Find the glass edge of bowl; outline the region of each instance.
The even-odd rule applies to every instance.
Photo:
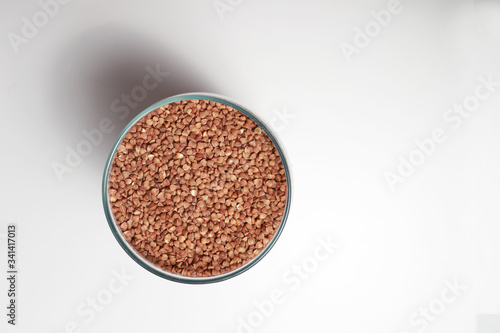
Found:
[[[287,157],[282,145],[277,138],[277,137],[265,123],[247,107],[232,99],[222,95],[200,92],[180,94],[168,97],[157,102],[143,110],[128,123],[121,132],[113,145],[106,161],[103,177],[102,186],[102,197],[105,214],[107,221],[113,235],[124,251],[138,264],[143,268],[159,277],[175,282],[187,284],[204,284],[221,282],[240,275],[254,266],[267,255],[277,242],[285,226],[289,214],[292,197],[292,179]],[[134,125],[142,118],[149,113],[164,105],[175,102],[188,99],[203,100],[208,100],[231,106],[244,114],[256,122],[258,126],[264,130],[275,146],[281,158],[285,172],[287,187],[287,195],[284,213],[278,229],[269,243],[255,258],[238,268],[232,271],[219,275],[208,277],[188,277],[171,273],[158,267],[149,261],[136,251],[132,247],[124,237],[113,217],[109,203],[109,193],[108,189],[109,175],[111,165],[119,145],[125,136]]]

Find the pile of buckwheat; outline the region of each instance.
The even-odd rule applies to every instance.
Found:
[[[145,258],[166,271],[192,277],[213,276],[234,270],[248,262],[262,251],[273,237],[282,220],[286,203],[287,188],[285,171],[278,151],[264,131],[248,117],[230,106],[206,100],[186,100],[165,105],[151,112],[138,121],[125,136],[115,154],[109,177],[109,199],[115,220],[127,241]]]

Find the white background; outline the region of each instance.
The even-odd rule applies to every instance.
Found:
[[[0,75],[2,208],[0,218],[0,231],[4,238],[8,224],[18,224],[18,319],[16,327],[6,324],[7,284],[3,277],[0,284],[1,332],[168,332],[356,332],[413,333],[424,327],[411,323],[411,315],[432,304],[440,310],[423,332],[459,332],[498,333],[500,325],[476,323],[479,314],[500,315],[500,255],[499,192],[500,86],[455,130],[442,118],[449,108],[473,95],[481,77],[500,82],[500,5],[498,1],[444,0],[401,0],[399,12],[379,31],[372,32],[371,42],[347,59],[340,45],[354,45],[357,32],[375,22],[371,12],[387,9],[389,1],[236,1],[220,16],[211,0],[156,1],[74,0],[65,5],[16,50],[11,41],[13,34],[22,35],[23,17],[31,21],[42,9],[37,1],[1,1]],[[105,159],[119,132],[134,115],[155,102],[172,94],[201,90],[226,95],[248,106],[274,128],[289,157],[293,176],[293,206],[285,230],[275,247],[259,264],[242,275],[221,283],[198,286],[177,284],[152,275],[130,259],[111,234],[102,209],[100,188]],[[65,161],[67,146],[74,148],[85,138],[81,131],[97,128],[101,119],[111,119],[116,129],[59,182],[51,164]],[[407,159],[417,147],[414,141],[429,138],[435,128],[442,128],[448,138],[392,192],[383,174],[397,171],[400,156]],[[123,120],[110,110],[113,101],[142,83],[147,67],[158,67],[171,74]],[[284,278],[294,266],[310,262],[319,239],[333,238],[341,246],[300,281],[297,290]],[[116,271],[134,278],[92,317],[77,312],[91,298],[104,297]],[[448,280],[468,288],[442,310],[439,300]],[[262,316],[254,302],[267,303],[273,290],[283,291],[284,301]],[[6,272],[6,240],[0,239],[1,272]],[[276,117],[285,111],[294,117],[284,121]]]

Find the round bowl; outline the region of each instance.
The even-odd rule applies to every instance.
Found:
[[[104,172],[102,186],[102,197],[104,209],[108,224],[115,238],[126,253],[136,262],[141,266],[150,272],[160,277],[177,282],[191,284],[203,284],[223,281],[236,276],[248,270],[260,261],[271,249],[277,241],[283,230],[289,214],[292,190],[289,165],[283,149],[269,127],[247,108],[238,103],[223,96],[207,93],[187,93],[170,97],[162,100],[147,108],[134,118],[122,131],[112,148],[107,160]],[[124,137],[135,124],[142,118],[149,113],[164,105],[174,102],[193,99],[213,101],[230,106],[247,116],[257,124],[268,136],[276,148],[280,156],[285,171],[287,188],[286,201],[282,219],[274,235],[270,241],[261,252],[248,262],[233,270],[219,275],[203,277],[198,277],[186,276],[170,272],[159,267],[145,258],[133,248],[133,247],[125,238],[115,220],[113,216],[109,199],[109,177],[114,158],[118,148]]]

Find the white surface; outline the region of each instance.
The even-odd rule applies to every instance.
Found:
[[[480,76],[500,81],[500,4],[495,1],[401,1],[402,9],[348,65],[339,45],[353,42],[355,31],[372,21],[371,11],[387,8],[389,1],[231,1],[236,5],[220,19],[212,1],[70,1],[15,54],[7,34],[21,32],[23,16],[30,18],[41,9],[37,1],[2,2],[0,85],[2,156],[2,206],[0,233],[5,233],[9,223],[17,223],[19,234],[18,326],[10,327],[2,310],[1,332],[109,332],[113,331],[238,332],[239,318],[257,317],[255,301],[269,300],[273,289],[283,292],[283,302],[255,328],[239,329],[243,332],[418,332],[422,326],[409,321],[413,313],[438,302],[447,282],[456,279],[468,288],[425,328],[426,332],[475,332],[477,314],[500,315],[500,255],[499,192],[500,87],[456,130],[442,119],[447,109],[474,93]],[[278,134],[291,160],[294,189],[293,207],[286,228],[274,249],[253,269],[227,282],[201,286],[182,285],[157,278],[137,265],[121,249],[107,226],[101,203],[101,175],[110,146],[132,115],[166,96],[189,91],[205,91],[227,95],[251,107],[263,120],[281,125]],[[384,172],[397,170],[399,154],[407,158],[416,147],[413,141],[428,138],[436,127],[445,129],[448,139],[393,193],[384,178]],[[97,128],[101,119],[111,119],[116,129],[59,183],[50,163],[64,161],[67,145],[74,148],[84,137],[81,130]],[[110,110],[112,102],[141,83],[148,67],[158,66],[171,74],[123,120]],[[77,312],[80,305],[103,291],[113,279],[113,270],[136,277],[93,318]],[[341,245],[292,291],[291,268],[311,259],[320,238],[329,236]],[[275,116],[284,109],[296,117],[282,124]],[[0,269],[6,270],[5,240],[1,240]],[[1,305],[7,302],[5,278],[0,280]],[[492,320],[477,333],[499,332],[500,327],[484,328],[500,321]]]

